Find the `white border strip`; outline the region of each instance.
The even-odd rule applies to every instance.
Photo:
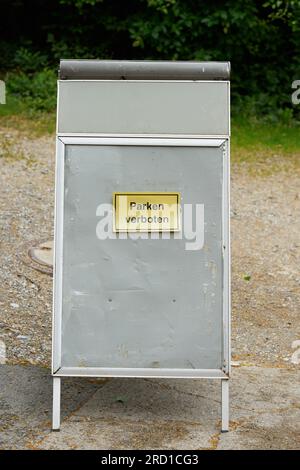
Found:
[[[62,310],[62,289],[63,275],[62,271],[63,267],[63,227],[64,205],[64,171],[65,145],[57,138],[56,149],[56,177],[55,200],[55,209],[54,234],[55,232],[54,243],[53,270],[53,306],[52,341],[52,375],[61,365],[61,332]]]
[[[75,376],[104,377],[125,377],[156,378],[193,378],[222,379],[228,379],[228,377],[225,373],[218,369],[168,369],[134,368],[101,368],[83,367],[85,368],[77,367],[63,367],[55,373],[55,376]]]
[[[71,133],[73,132],[61,133],[57,132],[57,136],[62,138],[67,137],[78,137],[101,138],[143,138],[172,139],[209,139],[207,140],[214,139],[218,139],[223,140],[229,137],[227,134],[221,135],[212,135],[190,134],[123,134],[111,133],[113,134],[105,133],[79,133],[81,132]]]
[[[230,193],[230,156],[229,139],[224,143],[223,160],[223,166],[222,211],[222,245],[223,267],[223,323],[222,327],[223,333],[223,360],[224,358],[223,368],[224,372],[228,374],[230,373],[230,359],[231,355],[230,348]]]
[[[226,139],[180,139],[174,138],[170,139],[158,138],[145,138],[111,137],[107,138],[105,137],[102,138],[96,137],[58,137],[64,145],[111,145],[134,146],[165,146],[196,147],[220,147]]]

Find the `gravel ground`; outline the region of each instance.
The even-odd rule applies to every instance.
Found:
[[[234,359],[244,362],[286,365],[295,360],[294,342],[300,339],[299,297],[300,289],[300,273],[299,269],[300,257],[300,170],[292,166],[290,171],[277,171],[266,177],[249,176],[249,172],[239,168],[234,168],[232,174],[232,193],[231,197],[232,213],[231,223],[232,243],[232,333]]]
[[[44,274],[28,266],[25,262],[30,262],[27,252],[33,241],[47,239],[53,237],[54,175],[54,164],[55,146],[53,138],[43,138],[35,140],[31,140],[16,132],[6,132],[2,130],[0,137],[2,148],[0,147],[1,182],[2,194],[0,200],[1,233],[0,264],[0,339],[5,342],[7,359],[8,363],[21,363],[28,362],[34,364],[49,365],[51,354],[51,318],[52,296],[52,279],[48,274]]]
[[[293,164],[264,173],[257,174],[246,165],[239,164],[232,167],[232,302],[233,310],[232,333],[233,359],[242,365],[260,364],[281,367],[297,367],[297,340],[300,340],[299,301],[300,281],[299,267],[300,259],[300,170]],[[54,174],[54,158],[55,150],[54,137],[31,139],[15,131],[0,129],[1,198],[0,203],[1,232],[0,267],[0,339],[6,346],[7,362],[11,364],[28,363],[49,366],[51,353],[51,325],[52,277],[33,268],[27,255],[28,248],[37,241],[51,239],[53,234]]]

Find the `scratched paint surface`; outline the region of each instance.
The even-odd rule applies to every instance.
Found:
[[[62,366],[77,367],[150,367],[173,368],[222,368],[222,268],[221,245],[222,219],[222,149],[215,148],[84,146],[67,146],[65,165],[64,244],[63,263],[62,361]],[[96,236],[96,226],[99,220],[95,212],[100,203],[111,203],[113,192],[129,192],[150,191],[181,192],[183,204],[204,203],[205,217],[205,232],[204,247],[200,250],[188,252],[185,248],[185,240],[176,240],[172,234],[170,240],[99,240]]]

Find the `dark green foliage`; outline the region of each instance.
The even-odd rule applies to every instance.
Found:
[[[291,82],[300,78],[300,0],[209,0],[26,0],[1,0],[1,13],[2,31],[0,41],[0,69],[3,74],[10,70],[7,81],[9,90],[30,100],[39,108],[49,109],[55,104],[55,96],[51,98],[55,88],[54,72],[60,58],[152,59],[173,60],[230,60],[232,64],[232,90],[234,114],[265,116],[269,120],[290,120],[292,116],[299,117],[299,107],[291,105]]]
[[[43,70],[33,73],[33,74],[21,72],[17,73],[8,73],[7,78],[7,92],[21,99],[30,109],[49,112],[55,110],[56,100],[56,74],[53,70],[47,69],[41,69]]]

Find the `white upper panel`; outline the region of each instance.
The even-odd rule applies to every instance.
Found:
[[[59,88],[57,134],[116,134],[177,135],[224,136],[229,135],[229,81],[173,81],[85,80],[60,80],[58,84]]]

